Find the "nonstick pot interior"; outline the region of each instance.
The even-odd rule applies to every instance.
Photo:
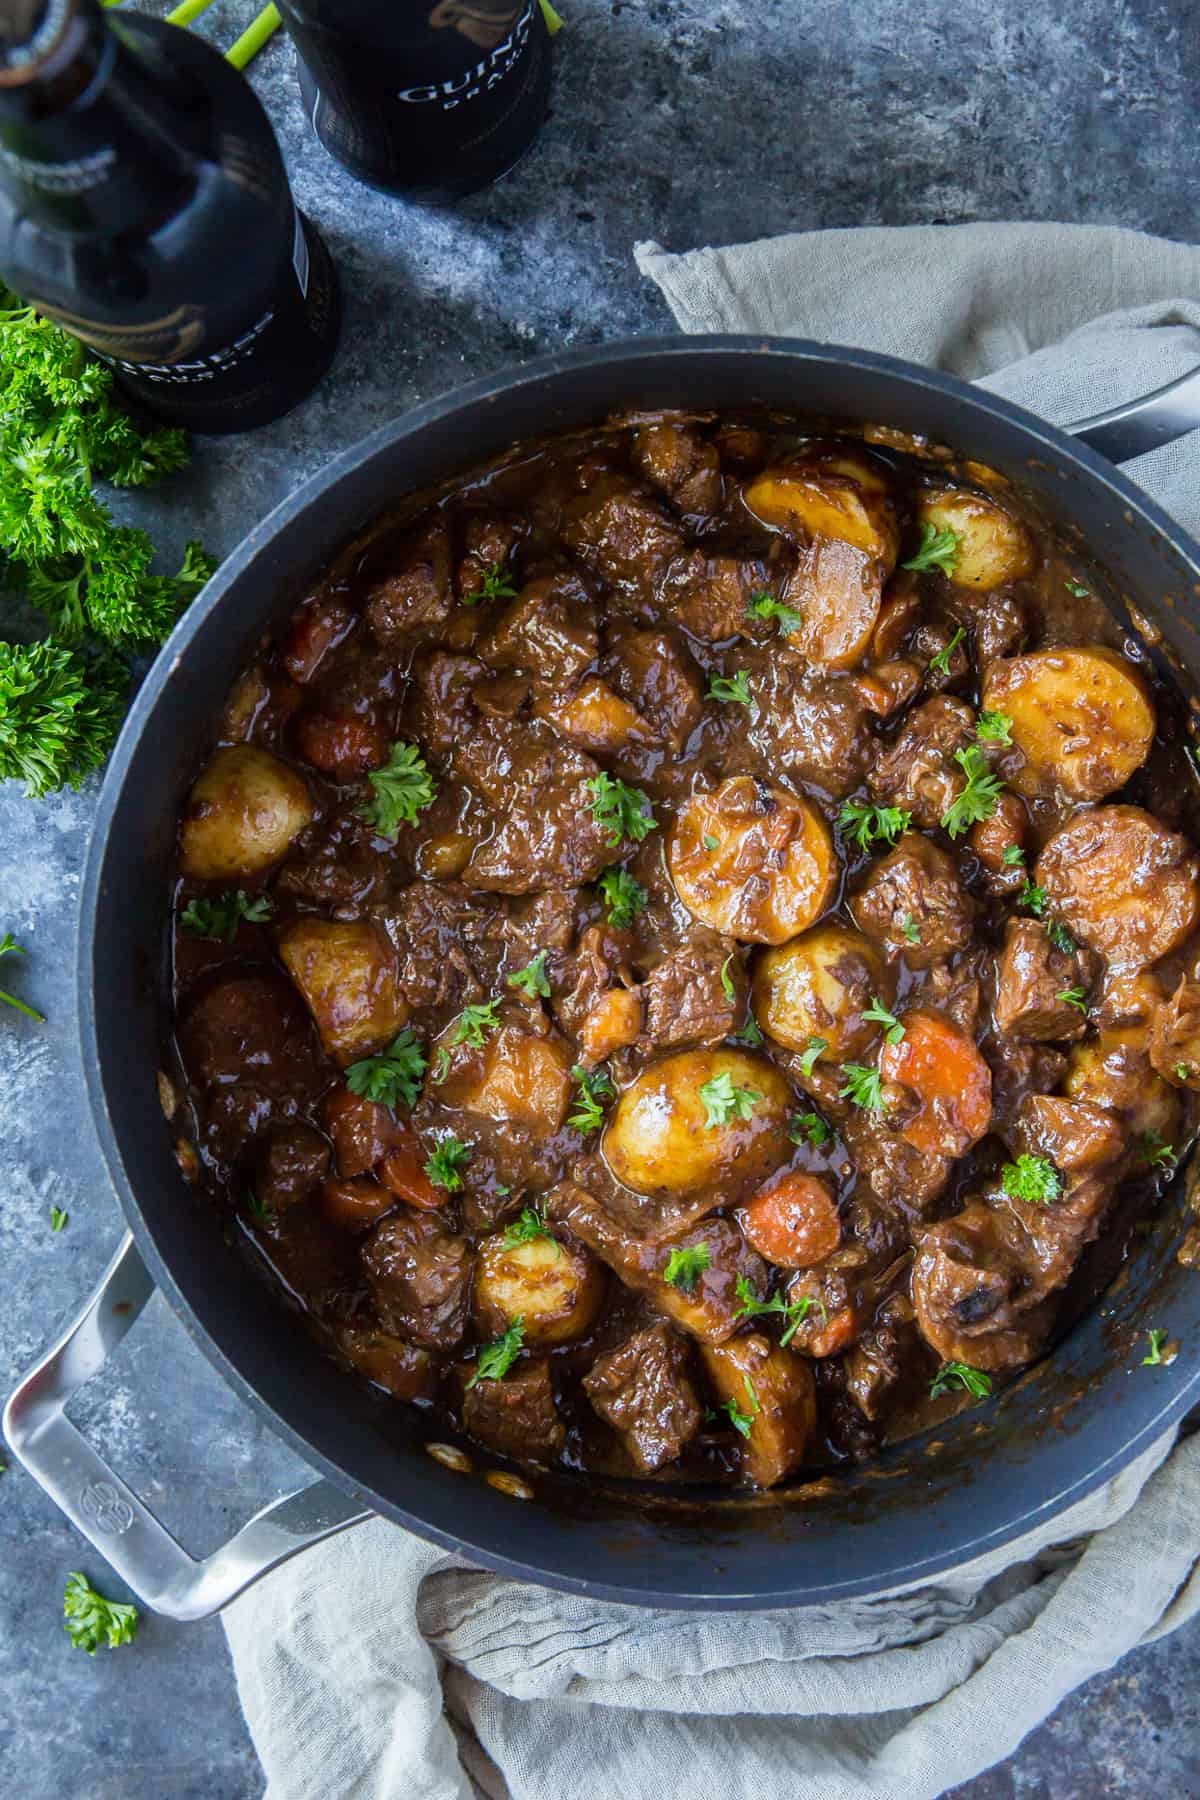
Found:
[[[472,466],[516,439],[589,423],[625,407],[772,407],[803,415],[877,421],[950,444],[1004,471],[1076,528],[1141,613],[1158,627],[1182,682],[1200,674],[1195,618],[1200,551],[1101,459],[1025,414],[949,378],[862,352],[781,340],[683,338],[609,346],[563,355],[472,386],[408,414],[344,455],[264,521],[225,564],[162,651],[132,710],[106,779],[84,891],[79,958],[80,1011],[90,1092],[110,1171],[141,1250],[184,1325],[240,1395],[319,1470],[390,1518],[486,1563],[553,1585],[631,1602],[714,1608],[790,1606],[883,1589],[967,1561],[1044,1520],[1113,1475],[1200,1398],[1200,1280],[1174,1260],[1187,1212],[1182,1175],[1161,1223],[1106,1297],[1046,1360],[999,1396],[864,1466],[767,1496],[701,1496],[558,1475],[537,1477],[534,1502],[514,1500],[479,1479],[489,1459],[474,1452],[475,1474],[456,1473],[425,1454],[418,1415],[372,1394],[333,1366],[224,1243],[211,1208],[181,1182],[153,1081],[163,1032],[162,963],[173,827],[181,795],[208,749],[226,688],[261,633],[289,612],[307,580],[364,522],[408,492]],[[1169,1368],[1143,1369],[1137,1333],[1164,1327],[1182,1348]]]

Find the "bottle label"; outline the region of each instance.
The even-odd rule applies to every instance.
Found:
[[[435,84],[415,86],[398,90],[397,99],[411,105],[439,105],[442,111],[450,111],[499,85],[517,65],[528,43],[537,0],[529,0],[511,31],[490,53],[461,75]],[[463,10],[455,0],[445,0],[430,16],[432,24],[461,26],[457,14]]]

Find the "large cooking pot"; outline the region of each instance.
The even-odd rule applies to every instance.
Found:
[[[180,799],[208,747],[228,684],[260,635],[283,618],[329,553],[397,497],[480,461],[512,440],[585,424],[621,407],[772,407],[925,433],[1002,470],[1091,546],[1128,600],[1162,637],[1156,647],[1188,691],[1200,690],[1200,548],[1097,453],[1029,414],[954,379],[885,357],[798,341],[708,337],[642,341],[575,351],[477,382],[401,417],[334,461],[251,532],[182,620],[149,675],[126,722],[103,788],[83,891],[78,978],[84,1062],[100,1140],[131,1233],[86,1310],[11,1399],[4,1426],[14,1452],[147,1604],[179,1618],[209,1613],[296,1549],[375,1513],[514,1575],[611,1600],[689,1608],[787,1607],[873,1592],[937,1573],[1004,1544],[1106,1482],[1200,1398],[1200,1278],[1175,1261],[1188,1200],[1182,1171],[1158,1226],[1106,1296],[1046,1359],[989,1402],[861,1467],[769,1496],[683,1493],[562,1474],[539,1476],[533,1501],[521,1501],[484,1483],[477,1452],[468,1471],[429,1455],[416,1412],[379,1398],[333,1365],[226,1247],[209,1203],[182,1185],[154,1086],[164,1024],[162,963],[174,826]],[[326,1479],[264,1511],[212,1558],[193,1561],[62,1414],[66,1398],[101,1364],[156,1284],[233,1390]],[[1197,377],[1114,417],[1087,422],[1094,440],[1115,455],[1163,441],[1200,420]],[[1182,1347],[1169,1367],[1140,1368],[1146,1328],[1164,1328]]]

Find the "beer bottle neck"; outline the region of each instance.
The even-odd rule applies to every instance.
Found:
[[[0,182],[15,196],[21,214],[53,229],[76,235],[112,236],[125,230],[151,231],[183,204],[198,175],[195,133],[185,127],[196,112],[196,84],[174,71],[170,60],[133,22],[109,21],[96,0],[16,0],[0,29]]]

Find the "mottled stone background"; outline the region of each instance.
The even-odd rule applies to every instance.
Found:
[[[529,159],[502,186],[447,213],[425,213],[354,186],[311,140],[296,97],[290,47],[275,40],[252,70],[283,141],[299,200],[323,228],[342,267],[348,310],[341,353],[322,390],[293,416],[247,439],[198,444],[195,465],[140,508],[168,550],[199,534],[220,554],[329,456],[415,400],[555,346],[669,329],[667,310],[631,264],[631,242],[653,236],[675,249],[809,227],[1008,218],[1098,221],[1194,238],[1197,31],[1193,0],[870,0],[755,0],[564,0],[552,116]],[[239,1715],[219,1624],[179,1627],[149,1618],[134,1649],[89,1660],[71,1648],[59,1625],[59,1599],[67,1572],[80,1565],[102,1581],[106,1570],[21,1472],[0,1475],[0,1792],[30,1800],[83,1791],[93,1800],[240,1800],[260,1793],[262,1780]],[[12,785],[0,788],[0,919],[32,952],[12,978],[50,1017],[44,1028],[7,1014],[0,1022],[0,1256],[0,1384],[6,1390],[90,1288],[117,1240],[121,1223],[90,1132],[75,1042],[72,973],[77,897],[96,789],[32,804]],[[104,1450],[193,1548],[207,1549],[266,1499],[303,1480],[304,1468],[241,1409],[158,1301],[77,1411]],[[1200,1796],[1200,1627],[1193,1626],[1089,1684],[1004,1765],[957,1792],[974,1800]],[[251,0],[219,0],[201,28],[226,45],[257,10]],[[52,1203],[71,1213],[65,1233],[50,1235]]]

